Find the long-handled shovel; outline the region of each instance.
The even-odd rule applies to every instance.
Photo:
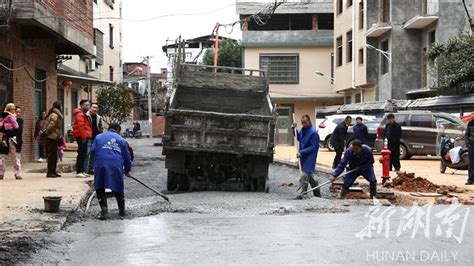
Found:
[[[160,196],[164,199],[169,203],[171,204],[171,203],[168,198],[167,196],[151,187],[135,177],[131,176],[128,176],[139,183],[145,187],[149,189],[155,193]]]
[[[360,169],[356,168],[349,171],[345,171],[347,172],[343,173],[337,177],[333,180],[329,180],[317,186],[306,191],[301,193],[298,197],[300,199],[302,199],[304,195],[308,194],[308,193],[333,182],[339,178],[344,176],[355,171],[359,170]]]

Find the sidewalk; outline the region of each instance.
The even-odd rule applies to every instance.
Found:
[[[0,232],[19,232],[34,231],[57,230],[61,228],[65,222],[69,211],[76,209],[79,205],[82,198],[88,188],[87,181],[93,178],[83,179],[75,178],[75,172],[67,173],[63,173],[61,178],[45,178],[46,163],[28,163],[23,165],[22,174],[23,180],[15,180],[11,164],[7,164],[7,171],[4,180],[0,181],[0,215],[1,219]],[[44,212],[44,205],[43,196],[62,196],[61,207],[61,212],[54,214]],[[69,169],[74,164],[76,152],[66,152],[64,161],[58,165]]]
[[[438,157],[414,157],[409,160],[401,160],[401,170],[409,173],[412,172],[417,176],[425,178],[437,185],[455,185],[455,186],[470,190],[474,190],[474,186],[466,186],[465,184],[467,180],[467,171],[458,171],[453,174],[453,169],[447,169],[445,174],[441,174],[439,171],[440,162]],[[297,164],[296,155],[296,146],[275,146],[275,155],[274,157],[276,161],[285,161],[293,164]],[[316,168],[322,170],[330,170],[331,168],[335,153],[329,151],[325,148],[320,148],[317,159],[317,164]],[[375,162],[374,167],[376,175],[380,177],[382,172],[381,165],[378,160],[379,160],[380,155],[374,155]],[[394,172],[391,172],[392,178],[397,176]]]

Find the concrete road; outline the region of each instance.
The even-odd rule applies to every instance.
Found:
[[[93,221],[74,225],[66,232],[54,233],[53,238],[60,242],[72,242],[65,251],[61,244],[42,251],[33,258],[30,263],[49,263],[95,265],[208,264],[352,264],[363,265],[367,264],[458,265],[474,265],[474,255],[471,244],[474,237],[474,231],[472,225],[474,216],[469,215],[463,241],[460,243],[452,237],[436,236],[435,218],[431,221],[433,226],[428,237],[421,228],[411,239],[412,230],[405,230],[401,236],[397,237],[396,232],[400,220],[398,215],[393,214],[393,219],[389,219],[389,236],[385,238],[385,229],[379,234],[374,230],[372,237],[361,240],[358,236],[368,224],[369,218],[364,217],[369,207],[357,207],[346,213],[329,213],[282,215],[261,215],[241,217],[200,215],[196,214],[167,214],[122,221],[118,220],[105,222]],[[439,207],[432,210],[437,213],[444,208]],[[460,226],[455,226],[455,234],[459,233]],[[395,209],[395,214],[400,214],[402,209]]]
[[[429,263],[450,265],[454,263],[472,265],[474,261],[471,244],[474,237],[474,215],[469,207],[462,207],[452,210],[445,206],[406,208],[379,207],[372,209],[368,206],[353,206],[356,203],[332,199],[327,187],[323,191],[323,198],[309,198],[305,200],[294,200],[296,186],[282,186],[282,183],[297,182],[298,170],[273,164],[270,168],[270,193],[214,192],[199,192],[170,194],[171,206],[132,180],[126,179],[127,219],[119,220],[115,213],[109,221],[99,221],[95,217],[99,211],[95,199],[89,213],[78,213],[70,219],[70,223],[62,231],[36,238],[42,245],[27,262],[35,264],[110,265],[147,264],[363,264],[410,263],[414,265]],[[164,190],[166,181],[164,162],[160,159],[161,149],[152,146],[153,140],[143,139],[131,142],[136,152],[135,175],[159,190]],[[115,201],[110,199],[109,210],[116,213]],[[446,232],[463,237],[457,240]],[[326,180],[327,176],[317,176],[320,181]],[[400,224],[400,235],[396,235]]]

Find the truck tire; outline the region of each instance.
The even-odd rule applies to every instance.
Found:
[[[190,182],[189,177],[185,174],[179,174],[178,181],[178,190],[181,191],[189,191],[190,189]]]
[[[175,173],[169,170],[168,169],[167,182],[167,190],[171,192],[176,190],[178,186],[178,181]]]

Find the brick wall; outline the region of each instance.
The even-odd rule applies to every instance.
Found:
[[[36,68],[45,71],[47,76],[45,95],[47,108],[51,107],[53,102],[57,99],[57,84],[55,52],[55,43],[52,41],[44,40],[34,43],[26,43],[22,42],[8,34],[0,35],[0,56],[13,61],[13,68],[17,68],[24,65],[34,77]],[[30,161],[34,159],[34,142],[33,137],[35,121],[35,83],[29,76],[25,70],[21,69],[13,72],[13,102],[22,107],[24,121],[24,133],[23,135],[24,143],[22,152],[24,161]]]
[[[93,0],[35,0],[49,10],[53,14],[58,17],[64,18],[64,22],[74,27],[84,34],[87,38],[93,39]]]

